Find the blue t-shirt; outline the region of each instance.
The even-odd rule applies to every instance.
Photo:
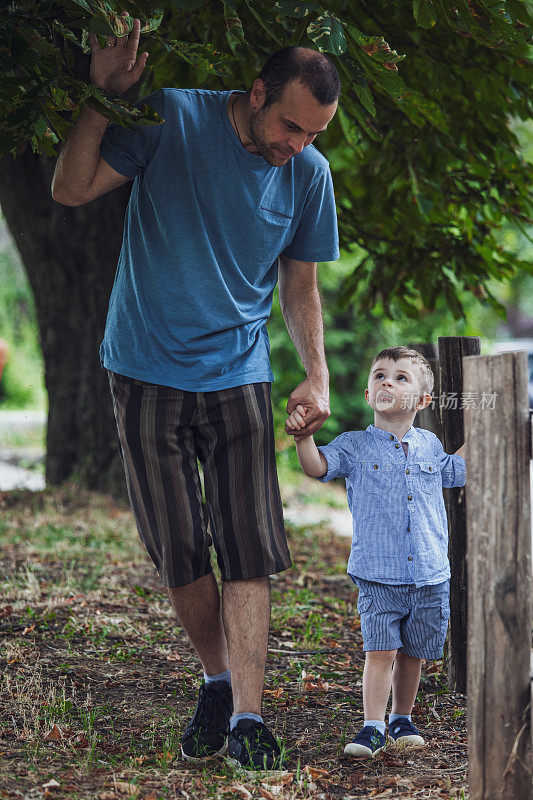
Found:
[[[104,367],[132,378],[191,391],[211,391],[250,383],[272,380],[266,324],[278,275],[278,256],[282,254],[301,261],[324,261],[339,258],[334,194],[328,161],[311,145],[280,168],[271,166],[262,156],[249,153],[240,143],[226,114],[229,91],[162,89],[143,99],[166,120],[159,126],[137,126],[131,130],[113,124],[105,131],[100,155],[117,172],[134,180],[126,213],[122,246],[100,356]]]
[[[411,426],[401,441],[408,445],[407,456],[397,436],[370,424],[365,431],[351,431],[341,434],[328,445],[319,448],[326,459],[328,468],[321,481],[328,481],[336,477],[344,477],[346,481],[348,504],[353,517],[353,537],[347,572],[352,576],[370,581],[391,584],[414,584],[418,587],[441,583],[450,577],[448,557],[448,528],[442,488],[464,486],[466,481],[466,462],[459,454],[447,455],[438,437],[429,431]]]

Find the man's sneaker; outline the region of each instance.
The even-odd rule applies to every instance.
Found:
[[[408,747],[419,747],[424,745],[425,741],[416,728],[407,717],[399,717],[389,724],[389,737],[393,740],[391,746],[399,748]]]
[[[223,755],[227,749],[227,738],[229,731],[229,721],[233,711],[233,703],[231,685],[225,681],[218,681],[213,683],[201,685],[196,710],[182,737],[181,752],[184,759],[194,761]]]
[[[386,739],[384,735],[376,728],[372,726],[365,726],[352,742],[346,745],[344,750],[344,754],[360,758],[372,758],[385,747]]]
[[[281,753],[278,743],[264,723],[251,719],[246,718],[238,721],[235,727],[230,731],[228,739],[228,761],[233,764],[249,770],[264,770],[281,769],[282,763]]]

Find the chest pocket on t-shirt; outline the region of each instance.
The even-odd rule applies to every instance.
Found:
[[[244,220],[240,232],[240,254],[246,258],[256,262],[266,262],[272,264],[289,243],[288,238],[290,226],[292,222],[292,216],[272,207],[260,206],[257,210],[253,219],[248,222]]]
[[[362,486],[365,491],[372,493],[380,493],[385,492],[391,489],[391,464],[378,461],[369,461],[367,462],[362,462]]]

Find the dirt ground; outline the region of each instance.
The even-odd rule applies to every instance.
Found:
[[[7,800],[76,799],[122,800],[127,797],[159,800],[165,798],[432,798],[467,798],[465,697],[448,693],[441,662],[426,663],[413,718],[428,742],[424,748],[398,753],[388,749],[369,762],[343,756],[343,748],[363,722],[361,685],[363,653],[354,587],[344,574],[349,542],[323,527],[288,528],[294,568],[272,579],[273,607],[263,713],[266,721],[284,745],[287,754],[285,772],[248,779],[220,760],[196,767],[180,759],[180,735],[193,711],[201,673],[196,657],[171,612],[157,575],[137,539],[129,510],[107,497],[90,495],[68,487],[59,492],[0,494],[0,626],[2,671],[0,690],[0,797]]]

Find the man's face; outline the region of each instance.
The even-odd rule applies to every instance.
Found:
[[[257,78],[252,89],[250,101],[253,110],[249,120],[248,135],[259,152],[271,165],[279,167],[287,163],[295,154],[299,153],[314,140],[317,134],[325,130],[337,110],[337,102],[325,106],[320,104],[307,87],[299,81],[293,81],[285,86],[281,98],[275,103],[264,109],[265,89],[263,82]]]
[[[392,415],[408,415],[416,411],[418,402],[424,397],[422,389],[422,378],[419,368],[408,358],[403,358],[396,361],[386,358],[378,360],[371,369],[365,394],[367,401],[373,410],[381,414]]]

